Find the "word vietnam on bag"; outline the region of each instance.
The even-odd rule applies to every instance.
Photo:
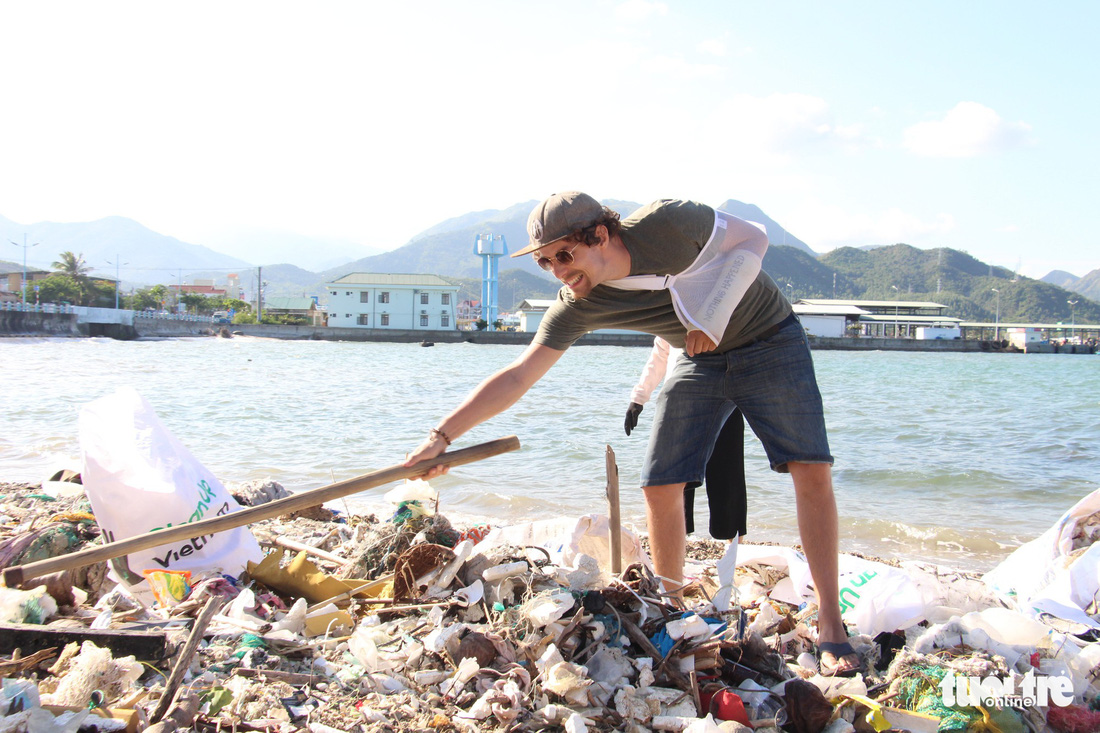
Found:
[[[238,511],[241,507],[218,480],[165,427],[148,401],[132,388],[126,387],[83,406],[78,420],[83,458],[82,480],[98,523],[108,542]],[[248,561],[259,562],[262,558],[260,547],[247,527],[242,527],[133,553],[126,558],[129,569],[139,576],[144,571],[190,571],[195,574],[225,574],[239,577]]]

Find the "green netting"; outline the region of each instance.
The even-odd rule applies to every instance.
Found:
[[[900,706],[911,711],[935,716],[940,719],[938,732],[978,730],[970,727],[974,724],[980,724],[984,719],[982,712],[976,708],[959,706],[951,707],[944,704],[940,683],[949,671],[943,667],[914,665],[908,670],[911,674],[897,681],[898,701]]]

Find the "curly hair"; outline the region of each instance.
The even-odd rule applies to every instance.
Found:
[[[592,246],[600,242],[596,233],[597,227],[601,225],[606,226],[609,237],[617,235],[621,231],[620,214],[603,205],[601,215],[596,221],[587,227],[575,230],[568,238],[576,242]]]

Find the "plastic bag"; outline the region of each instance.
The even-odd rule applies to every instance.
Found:
[[[191,571],[146,570],[142,573],[150,586],[160,608],[168,608],[176,605],[188,597],[191,591],[190,581]]]
[[[1039,537],[1019,547],[998,566],[983,576],[983,581],[1002,597],[1029,615],[1036,616],[1046,613],[1099,630],[1100,625],[1085,612],[1100,589],[1100,541],[1086,548],[1075,547],[1074,538],[1090,517],[1100,511],[1100,488],[1084,497],[1072,507],[1051,527]]]
[[[149,403],[132,388],[124,388],[84,406],[79,417],[84,487],[107,541],[115,541],[152,531],[235,512],[242,508],[217,479],[164,426]],[[247,561],[259,562],[263,556],[257,541],[245,526],[129,554],[128,563],[131,570],[189,570],[196,574],[221,573],[237,576],[244,572]]]
[[[476,547],[483,554],[493,547],[508,544],[524,547],[538,547],[545,550],[554,564],[571,568],[582,553],[596,559],[602,569],[610,569],[611,563],[609,520],[605,515],[589,514],[576,519],[562,518],[494,528]],[[621,555],[623,569],[634,563],[652,565],[636,534],[624,526],[621,530]]]
[[[839,557],[839,586],[841,610],[844,620],[854,625],[859,633],[873,636],[882,632],[908,628],[922,620],[928,610],[925,601],[917,585],[905,570],[841,553]],[[738,565],[759,563],[788,568],[789,577],[777,583],[771,594],[771,598],[795,604],[815,600],[808,563],[802,554],[790,548],[746,545],[739,548]]]

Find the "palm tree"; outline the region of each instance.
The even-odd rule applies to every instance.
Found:
[[[64,251],[59,256],[59,260],[52,263],[53,269],[61,274],[67,275],[78,281],[86,279],[92,269],[83,258],[82,253],[74,255],[71,251]]]
[[[71,251],[64,251],[59,256],[59,260],[52,263],[52,266],[57,273],[71,278],[75,283],[79,291],[81,305],[87,304],[90,286],[89,274],[93,270],[83,258],[82,253],[74,255]]]

